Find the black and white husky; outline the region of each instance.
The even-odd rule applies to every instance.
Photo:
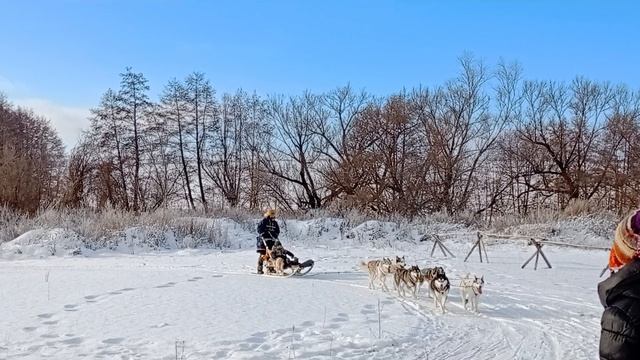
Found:
[[[434,300],[436,311],[439,306],[441,308],[443,315],[446,311],[446,303],[448,295],[450,288],[450,283],[443,269],[439,268],[441,270],[437,272],[430,284],[430,289],[434,295]]]
[[[426,283],[427,290],[427,294],[431,299],[431,283],[435,277],[439,274],[445,274],[444,268],[440,267],[435,267],[431,268],[425,268],[420,271],[420,276],[418,280],[418,288],[422,286],[423,283]]]
[[[468,274],[463,278],[462,278],[460,283],[461,293],[465,310],[469,310],[473,311],[478,312],[478,308],[479,298],[483,291],[484,281],[483,276],[479,277],[475,275]]]

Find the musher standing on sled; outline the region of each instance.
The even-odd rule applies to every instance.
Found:
[[[270,251],[278,238],[280,231],[279,225],[275,219],[276,213],[274,209],[270,209],[265,212],[264,217],[258,225],[257,230],[259,235],[257,239],[257,252],[260,254],[258,259],[257,270],[257,274],[263,274],[263,264],[266,254],[265,242]]]

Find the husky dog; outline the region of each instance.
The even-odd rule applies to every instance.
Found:
[[[437,272],[430,284],[430,288],[434,295],[434,300],[436,311],[439,306],[441,308],[443,315],[446,311],[446,303],[450,287],[450,283],[446,275],[442,269],[442,272]]]
[[[473,311],[478,312],[478,308],[479,298],[482,293],[484,284],[483,276],[479,277],[475,275],[468,274],[463,278],[462,278],[460,283],[461,293],[465,310],[469,310]]]
[[[269,254],[268,267],[272,267],[273,272],[274,272],[278,275],[284,275],[285,259],[285,250],[281,243],[278,241],[272,246],[271,250],[267,250],[268,256]]]
[[[418,283],[418,287],[422,286],[426,281],[427,287],[427,293],[428,297],[432,297],[431,292],[431,283],[435,277],[439,274],[445,274],[444,268],[440,267],[434,267],[432,268],[428,268],[420,270],[420,275]]]
[[[376,280],[380,282],[383,290],[387,288],[384,279],[385,275],[390,271],[391,265],[391,260],[387,258],[384,258],[380,260],[371,260],[365,263],[360,264],[367,269],[369,277],[369,289],[375,289],[374,283]]]
[[[394,273],[396,269],[404,267],[405,263],[404,257],[398,257],[396,256],[394,260],[388,258],[384,258],[381,260],[373,260],[366,262],[362,262],[361,265],[362,267],[367,269],[369,276],[369,289],[375,289],[374,283],[377,279],[380,283],[383,291],[388,291],[388,288],[386,284],[386,276]]]
[[[399,296],[405,297],[405,287],[412,291],[413,297],[417,299],[417,291],[419,278],[421,277],[420,269],[416,266],[411,266],[409,269],[402,267],[396,269],[394,273],[394,285],[398,292]]]
[[[273,266],[274,270],[277,275],[284,275],[284,268],[285,262],[283,258],[281,257],[277,257],[273,262]]]

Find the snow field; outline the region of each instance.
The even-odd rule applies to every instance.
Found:
[[[305,277],[284,279],[254,275],[256,255],[253,249],[232,251],[184,249],[134,255],[106,253],[83,257],[61,257],[0,261],[0,302],[3,306],[0,334],[0,358],[176,359],[176,348],[181,358],[189,359],[596,359],[601,309],[596,294],[598,276],[607,256],[606,252],[544,247],[554,269],[520,269],[520,265],[534,252],[532,248],[516,245],[494,245],[488,247],[490,263],[479,263],[474,253],[467,264],[461,261],[471,245],[468,241],[445,241],[457,258],[428,257],[432,243],[400,244],[389,247],[370,247],[365,243],[338,247],[339,241],[298,242],[290,238],[290,248],[301,260],[312,258],[317,261],[313,271]],[[367,289],[367,275],[358,268],[361,260],[404,254],[408,263],[423,266],[443,265],[454,286],[467,271],[485,276],[485,290],[480,301],[480,315],[463,310],[458,287],[452,287],[445,315],[436,312],[423,287],[418,300],[400,298],[393,290],[389,293]]]

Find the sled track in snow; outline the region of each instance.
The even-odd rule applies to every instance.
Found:
[[[389,291],[380,293],[390,297],[408,311],[420,318],[426,333],[433,332],[433,329],[438,329],[435,336],[427,334],[425,340],[432,340],[437,343],[429,349],[429,356],[435,358],[439,356],[461,359],[483,359],[482,354],[510,354],[504,358],[521,358],[547,360],[564,358],[560,350],[560,345],[554,333],[549,331],[544,325],[530,319],[518,321],[499,317],[493,317],[480,313],[467,312],[461,304],[451,301],[451,293],[457,290],[457,286],[452,286],[454,290],[450,292],[450,299],[447,303],[448,310],[445,315],[434,309],[427,308],[427,304],[433,302],[431,298],[422,297],[417,300],[401,297]],[[323,279],[318,277],[351,274],[364,274],[360,271],[327,271],[317,272],[301,277],[284,277],[289,280],[312,281],[370,291],[381,291],[380,289],[372,290],[366,285],[357,284],[338,279]],[[261,277],[270,279],[279,278],[278,276],[267,276],[243,272],[225,271],[207,271],[214,275]],[[482,342],[486,344],[482,349],[472,349],[466,346],[466,342],[477,340],[478,334],[481,334]],[[425,358],[422,350],[414,359],[421,359]],[[486,355],[485,359],[494,359],[495,355]],[[537,348],[539,353],[531,353],[532,348]],[[450,312],[451,307],[455,308],[457,312]],[[460,339],[455,342],[451,339]],[[534,335],[533,331],[539,335]]]

